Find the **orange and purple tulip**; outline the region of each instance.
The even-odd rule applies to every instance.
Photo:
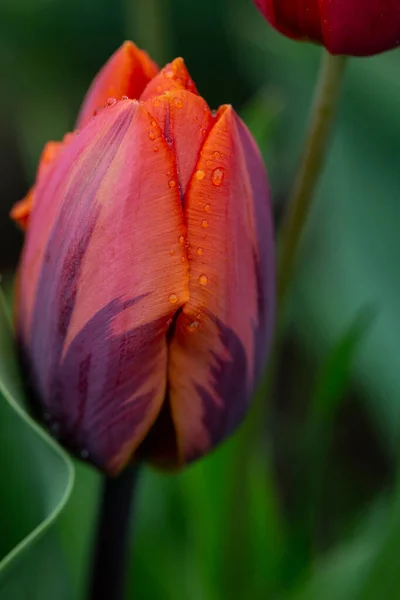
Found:
[[[207,453],[234,430],[244,417],[266,358],[273,324],[274,294],[274,254],[268,183],[262,159],[250,134],[231,106],[223,106],[214,114],[197,91],[181,58],[159,71],[146,54],[127,42],[105,65],[90,88],[79,117],[79,129],[60,143],[48,143],[41,160],[36,181],[27,198],[14,208],[13,215],[27,230],[19,271],[16,299],[17,332],[24,358],[44,419],[66,446],[113,476],[136,456],[166,467],[178,467]]]
[[[295,39],[306,39],[323,45],[333,54],[339,54],[359,56],[367,56],[377,54],[394,48],[400,45],[400,2],[396,0],[254,0],[256,5],[271,24],[283,34]]]

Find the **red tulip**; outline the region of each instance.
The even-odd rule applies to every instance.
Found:
[[[117,474],[131,459],[139,456],[168,467],[179,466],[205,454],[235,429],[244,416],[265,360],[271,334],[273,313],[273,243],[267,179],[260,155],[248,130],[230,106],[223,106],[214,114],[198,93],[181,59],[177,59],[157,74],[150,59],[131,44],[125,44],[100,71],[84,102],[79,121],[84,126],[61,143],[46,147],[36,181],[23,215],[29,222],[19,270],[16,309],[17,333],[43,416],[65,445],[110,474]],[[106,99],[111,90],[118,91],[118,99]]]
[[[377,54],[394,48],[400,45],[400,2],[396,0],[254,0],[256,5],[272,25],[283,34],[295,39],[306,39],[323,45],[333,54],[342,54],[358,56],[365,56]]]

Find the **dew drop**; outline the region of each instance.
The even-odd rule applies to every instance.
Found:
[[[197,250],[197,255],[201,256],[203,254],[203,250],[200,246]]]
[[[151,126],[154,127],[157,125],[156,121],[152,120],[154,121],[151,121]]]
[[[176,97],[175,97],[173,101],[174,101],[175,106],[180,109],[183,107],[183,102],[180,98]]]
[[[208,281],[208,277],[204,274],[201,274],[199,278],[199,283],[202,285],[207,285]]]
[[[206,129],[202,129],[201,133],[202,133],[203,136],[206,136],[207,134],[207,130]]]
[[[199,170],[196,171],[195,176],[198,181],[199,181],[203,180],[205,176],[205,172],[204,171],[199,169]]]
[[[171,294],[169,297],[169,302],[172,304],[176,304],[178,301],[178,296],[175,294]]]
[[[210,204],[206,204],[204,207],[204,211],[206,212],[210,212]]]
[[[121,97],[121,101],[122,99],[124,101],[129,99],[130,98],[126,95],[124,95]]]
[[[207,220],[203,220],[201,224],[204,229],[208,227],[208,222]]]
[[[209,159],[209,160],[206,161],[206,166],[209,168],[211,168],[213,164],[213,161]]]
[[[153,131],[151,129],[148,133],[148,138],[149,136],[150,140],[154,140],[156,136],[155,135]]]
[[[224,172],[222,168],[217,168],[213,170],[211,178],[213,184],[218,187],[222,185],[224,177]]]
[[[198,116],[194,116],[193,119],[194,122],[198,121]]]
[[[213,154],[214,158],[217,159],[221,157],[221,156],[220,152],[216,151]]]
[[[153,150],[156,154],[159,150],[159,147],[157,146],[156,145],[153,149]]]
[[[188,324],[188,329],[191,331],[195,331],[199,326],[199,322],[198,320],[194,320]]]
[[[115,98],[111,97],[107,99],[105,107],[106,106],[112,106],[116,104],[117,100]]]
[[[172,70],[165,71],[164,74],[165,78],[170,79],[172,79],[173,78],[175,74],[173,70],[171,69]]]
[[[170,188],[174,188],[176,185],[176,183],[174,179],[170,179],[172,180],[169,180],[168,184]]]
[[[182,244],[184,243],[184,237],[182,234],[179,238],[179,243]]]
[[[160,102],[158,99],[154,99],[153,102],[153,104],[155,107],[159,106]]]
[[[185,258],[183,255],[181,258],[181,262],[184,263],[185,262]]]
[[[175,253],[175,251],[174,250],[170,250],[170,254],[172,257]]]

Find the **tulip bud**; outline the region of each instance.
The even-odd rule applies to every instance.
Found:
[[[400,3],[396,0],[254,0],[256,5],[266,18],[275,28],[288,37],[312,41],[324,45],[330,53],[358,56],[367,56],[377,54],[394,48],[400,45]]]
[[[112,85],[122,93],[121,71],[116,69],[114,82],[112,67],[126,50],[125,45],[98,74],[80,117],[87,124],[58,146],[52,161],[39,169],[19,271],[16,304],[16,327],[25,362],[44,418],[63,444],[113,476],[137,456],[166,467],[179,467],[205,454],[231,433],[243,418],[265,361],[272,328],[274,297],[273,240],[268,185],[261,157],[248,130],[230,106],[223,106],[214,115],[197,92],[182,60],[177,59],[148,81],[128,82],[139,98],[113,100],[93,118],[86,120],[102,98],[97,92]]]

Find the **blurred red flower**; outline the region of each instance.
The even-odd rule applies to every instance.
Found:
[[[333,54],[342,54],[358,56],[365,56],[372,55],[392,49],[400,45],[400,2],[396,0],[254,0],[256,5],[271,24],[282,33],[292,38],[309,40],[323,45]]]

